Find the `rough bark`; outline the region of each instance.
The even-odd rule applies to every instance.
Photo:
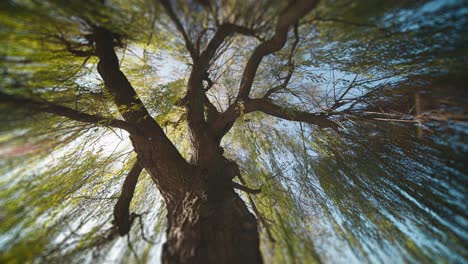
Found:
[[[187,192],[182,202],[168,209],[168,217],[167,240],[163,247],[162,258],[162,263],[227,263],[263,263],[259,247],[259,236],[257,228],[257,220],[248,209],[243,201],[226,182],[219,181],[214,183],[208,183],[204,191],[197,191]]]

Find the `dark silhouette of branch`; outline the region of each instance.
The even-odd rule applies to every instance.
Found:
[[[195,62],[198,58],[198,52],[195,48],[187,33],[177,15],[173,9],[169,0],[160,0],[161,3],[169,16],[176,26],[177,30],[181,33],[185,43],[185,45],[190,54],[193,61]]]
[[[296,24],[298,20],[312,10],[317,5],[319,1],[304,0],[300,1],[297,1],[290,5],[282,14],[279,18],[276,26],[275,35],[270,39],[261,43],[261,44],[257,46],[249,58],[242,77],[238,95],[238,99],[243,99],[248,98],[258,68],[264,57],[282,49],[286,42],[288,33],[290,26]]]
[[[264,57],[282,49],[286,43],[289,29],[292,25],[296,25],[300,19],[317,6],[319,1],[302,0],[291,3],[282,13],[279,17],[277,22],[274,36],[268,40],[263,42],[255,48],[248,60],[247,64],[244,69],[237,97],[233,104],[231,104],[225,112],[219,116],[217,120],[213,123],[212,127],[219,138],[225,135],[233,125],[236,119],[243,110],[239,109],[239,107],[246,107],[249,96],[256,73],[259,66]],[[281,115],[277,117],[285,117],[288,115]],[[274,111],[267,111],[273,113]]]
[[[95,54],[91,47],[89,47],[91,45],[87,45],[88,47],[88,50],[86,50],[78,49],[78,47],[74,47],[72,42],[68,40],[62,35],[53,35],[52,37],[56,39],[65,46],[66,51],[67,51],[74,55],[74,56],[81,57],[89,57],[95,55]],[[81,44],[77,46],[86,46]]]
[[[258,99],[249,99],[242,101],[239,107],[229,109],[225,112],[222,115],[224,119],[219,119],[214,123],[212,127],[215,131],[219,131],[219,135],[223,135],[228,132],[232,123],[242,114],[247,114],[252,112],[259,111],[271,116],[274,116],[286,120],[300,122],[304,122],[309,124],[316,125],[321,128],[331,128],[336,131],[338,131],[338,124],[328,118],[332,115],[323,112],[319,113],[311,113],[304,111],[281,106],[274,103],[269,99],[263,98]]]
[[[162,173],[157,174],[164,176],[164,181],[160,181],[155,178],[155,184],[168,183],[168,179],[175,181],[182,181],[180,175],[167,173],[176,166],[182,169],[188,169],[188,164],[161,127],[149,113],[124,74],[120,69],[119,61],[114,49],[115,45],[114,43],[115,34],[105,28],[99,27],[94,27],[93,37],[95,41],[96,53],[99,59],[97,67],[99,73],[102,78],[107,89],[113,97],[114,101],[118,108],[120,113],[127,122],[135,125],[138,129],[136,134],[130,134],[130,137],[134,143],[138,141],[140,142],[151,141],[152,162],[142,159],[142,165],[146,168],[153,166],[160,172],[165,172],[169,175]],[[147,148],[148,144],[141,143],[140,148]],[[165,186],[171,188],[169,184]],[[153,173],[152,177],[156,177]]]
[[[114,127],[118,128],[123,129],[131,133],[136,131],[136,127],[126,121],[89,114],[72,109],[64,106],[49,102],[44,101],[40,101],[19,96],[15,95],[11,95],[4,92],[0,91],[0,102],[2,103],[9,104],[28,109],[41,112],[45,112],[69,118],[70,119],[76,121],[94,124],[98,125]]]
[[[294,32],[295,40],[292,46],[291,51],[288,58],[288,74],[284,79],[283,83],[275,87],[268,90],[263,97],[263,98],[267,98],[273,94],[274,93],[278,91],[286,88],[290,81],[294,72],[295,68],[293,57],[300,40],[299,35],[298,29],[298,25],[297,22],[294,28]]]
[[[201,53],[199,62],[196,64],[200,67],[201,65],[202,69],[200,69],[204,72],[208,69],[209,63],[213,58],[215,54],[218,49],[224,42],[226,38],[234,34],[239,34],[247,36],[252,36],[258,38],[256,39],[261,39],[255,29],[239,25],[232,23],[225,23],[220,25],[214,35],[209,42],[205,50]]]
[[[126,235],[130,230],[132,222],[131,216],[129,211],[129,207],[134,194],[135,189],[139,176],[142,171],[142,169],[137,160],[132,167],[125,180],[122,187],[120,196],[115,206],[113,211],[114,219],[113,223],[116,227],[120,236]]]
[[[386,29],[382,28],[375,24],[369,23],[365,23],[353,21],[345,20],[345,19],[326,17],[316,16],[316,17],[310,20],[304,21],[304,23],[302,24],[310,23],[318,21],[319,22],[330,22],[344,24],[357,27],[362,27],[375,28],[382,31],[386,31]]]
[[[199,58],[195,61],[189,78],[186,98],[187,116],[188,123],[193,132],[199,135],[203,134],[206,128],[205,113],[205,105],[208,110],[208,123],[218,118],[219,114],[217,110],[208,99],[205,92],[210,89],[213,84],[207,75],[211,60],[214,58],[220,46],[224,43],[225,39],[235,33],[253,36],[255,35],[255,31],[249,28],[230,23],[224,23],[218,27],[216,32],[209,42],[205,50],[201,53]],[[208,82],[207,88],[203,88],[203,82],[204,80]]]
[[[120,112],[126,121],[132,123],[144,123],[149,124],[150,122],[152,126],[160,126],[151,117],[148,111],[145,107],[132,86],[124,74],[120,69],[118,58],[114,50],[114,34],[105,28],[95,27],[94,37],[96,44],[96,54],[99,59],[97,68],[99,73],[104,81],[106,87],[113,96],[115,102],[118,107]]]
[[[232,182],[232,187],[239,190],[243,191],[249,194],[257,194],[261,193],[261,188],[257,189],[252,189],[243,185],[239,184],[235,182]]]
[[[272,116],[291,121],[304,122],[310,124],[316,125],[322,128],[331,128],[337,131],[338,125],[333,121],[329,119],[328,120],[328,116],[322,113],[311,113],[304,111],[294,109],[285,107],[275,104],[271,100],[263,99],[251,99],[246,102],[245,107],[245,113],[259,111]]]

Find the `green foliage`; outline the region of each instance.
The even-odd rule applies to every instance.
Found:
[[[282,84],[292,62],[296,71],[287,86],[270,97],[291,110],[318,111],[329,108],[348,86],[352,88],[344,101],[362,96],[364,100],[335,109],[340,132],[280,120],[258,113],[245,113],[245,104],[238,105],[242,115],[222,142],[226,156],[240,164],[247,186],[262,187],[262,193],[251,197],[252,212],[258,211],[263,254],[267,263],[374,262],[466,262],[467,220],[465,197],[467,192],[466,149],[466,64],[466,1],[324,1],[303,20],[298,29],[300,40],[296,48],[292,32],[284,49],[264,59],[257,73],[251,96],[259,99],[271,88]],[[65,262],[78,263],[110,260],[123,263],[153,263],[157,260],[166,225],[166,208],[148,174],[141,175],[130,210],[139,214],[128,237],[119,238],[112,235],[112,210],[127,172],[135,159],[127,133],[111,128],[78,122],[36,111],[0,104],[0,263]],[[153,118],[158,122],[185,158],[189,160],[190,150],[185,109],[179,106],[186,93],[188,64],[186,47],[157,1],[96,1],[1,1],[0,6],[0,89],[10,94],[52,102],[77,110],[116,119],[122,118],[97,73],[97,58],[75,56],[66,48],[65,40],[74,51],[86,52],[94,48],[86,38],[90,31],[89,24],[101,25],[116,33],[121,41],[116,48],[124,72]],[[208,73],[215,84],[206,94],[218,110],[225,110],[234,101],[244,65],[259,39],[235,35],[217,53]],[[275,18],[285,6],[284,1],[226,1],[217,15],[221,21],[253,26],[261,33],[259,38],[272,37]],[[186,27],[190,38],[195,39],[203,27],[212,28],[215,24],[212,16],[193,1],[178,1],[178,16]],[[408,122],[387,122],[367,117],[371,111],[418,116]],[[209,29],[200,39],[200,45],[205,46],[214,33]],[[135,110],[136,104],[122,110]],[[242,194],[245,201],[251,202],[248,195]]]

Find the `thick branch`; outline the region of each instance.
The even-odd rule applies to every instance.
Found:
[[[316,125],[322,128],[332,128],[336,130],[338,126],[334,121],[329,120],[327,116],[322,114],[311,113],[304,111],[283,107],[275,104],[269,100],[263,99],[251,99],[246,102],[245,107],[245,112],[247,113],[255,111],[259,111],[272,116],[291,121],[303,122],[311,124]]]
[[[218,137],[224,136],[232,126],[237,118],[243,113],[244,114],[259,111],[272,116],[291,121],[303,122],[316,125],[322,128],[330,128],[337,130],[338,126],[334,121],[329,120],[327,115],[315,113],[311,113],[304,111],[288,108],[274,104],[270,99],[263,98],[259,99],[249,99],[242,101],[241,106],[229,108],[227,111],[222,114],[222,118],[218,118],[212,127]]]
[[[0,91],[0,102],[3,103],[15,105],[15,106],[30,109],[36,111],[45,112],[69,118],[76,121],[88,123],[105,126],[109,126],[123,129],[131,133],[136,131],[134,126],[126,121],[103,117],[98,115],[93,115],[81,112],[67,107],[52,103],[48,102],[35,100],[5,93]]]
[[[120,112],[126,121],[136,124],[146,123],[147,124],[151,123],[152,126],[159,126],[151,117],[149,113],[136,93],[134,89],[124,74],[120,71],[120,67],[118,59],[114,49],[114,37],[112,33],[106,29],[102,28],[95,28],[94,36],[96,44],[96,54],[99,58],[98,67],[98,71],[104,81],[106,87],[113,96],[114,100],[118,107]]]
[[[236,182],[232,182],[232,187],[239,190],[243,191],[249,194],[257,194],[261,193],[261,188],[257,189],[253,189],[237,183]]]
[[[250,91],[259,66],[263,58],[266,56],[282,49],[286,42],[289,29],[291,26],[297,24],[299,19],[316,7],[319,1],[309,0],[299,0],[292,3],[280,16],[276,26],[275,35],[270,39],[257,46],[249,58],[243,73],[239,89],[238,95],[234,103],[230,105],[226,111],[218,117],[218,119],[213,123],[212,128],[217,136],[220,138],[226,134],[233,125],[236,119],[240,114],[241,111],[246,111],[247,107],[251,105],[249,98]],[[282,115],[281,111],[278,112],[268,107],[264,107],[262,111],[266,113],[265,111],[279,115],[286,117],[291,118],[290,116]],[[264,99],[260,102],[269,102]],[[261,110],[259,109],[252,109],[252,111]],[[305,116],[301,112],[299,116]],[[242,107],[246,108],[243,110],[239,109]]]
[[[290,26],[296,24],[298,20],[312,10],[317,5],[319,1],[307,0],[303,0],[301,1],[296,1],[287,8],[279,18],[276,26],[275,35],[270,39],[257,46],[251,55],[244,70],[239,90],[238,99],[244,99],[248,98],[258,68],[263,58],[266,56],[282,49],[286,42],[288,33]]]
[[[134,194],[135,188],[140,174],[141,174],[142,169],[137,160],[126,177],[122,187],[120,196],[114,208],[114,213],[113,211],[114,219],[114,224],[117,228],[118,231],[121,236],[125,235],[129,232],[131,227],[132,221],[129,210],[129,207]]]
[[[166,175],[172,168],[176,167],[180,168],[188,165],[186,161],[181,155],[160,126],[151,116],[136,93],[134,89],[124,74],[119,68],[119,62],[114,49],[114,44],[113,40],[114,36],[111,32],[104,28],[96,27],[94,30],[94,37],[96,45],[96,54],[99,59],[97,68],[99,73],[104,81],[106,87],[113,96],[113,98],[121,114],[127,122],[135,125],[139,132],[130,136],[138,154],[147,150],[147,143],[151,141],[150,146],[152,150],[151,156],[141,155],[145,159],[140,160],[143,166],[155,166],[162,172],[160,177],[179,177],[174,174]],[[173,178],[173,180],[182,180]]]
[[[193,133],[199,136],[203,135],[206,127],[204,106],[207,106],[209,115],[209,122],[217,118],[218,114],[216,109],[209,101],[206,95],[206,91],[203,85],[203,80],[207,80],[207,73],[211,61],[215,55],[217,50],[223,43],[227,37],[235,33],[249,35],[253,35],[254,31],[248,28],[229,23],[225,23],[219,27],[215,34],[208,44],[206,49],[202,52],[198,60],[194,64],[188,81],[187,102],[186,106],[188,123]],[[209,77],[208,79],[208,83],[210,87]]]

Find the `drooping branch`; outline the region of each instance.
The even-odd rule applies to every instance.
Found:
[[[57,34],[59,35],[53,35],[52,37],[57,40],[62,44],[64,45],[66,50],[75,56],[80,57],[89,57],[95,55],[93,50],[92,49],[90,44],[85,45],[83,44],[79,44],[73,43],[73,42],[66,39],[62,34]],[[87,49],[83,50],[81,46],[87,46]]]
[[[373,28],[377,29],[383,32],[390,33],[387,29],[379,26],[379,25],[371,23],[365,23],[354,21],[347,20],[339,18],[327,17],[317,16],[312,19],[307,21],[304,21],[303,24],[306,24],[316,22],[329,22],[343,24],[350,26],[358,27]]]
[[[139,176],[142,172],[142,168],[137,161],[136,161],[124,181],[119,198],[114,208],[113,214],[114,216],[114,220],[113,224],[116,226],[118,233],[122,236],[127,234],[130,230],[132,222],[132,218],[130,214],[129,207],[134,194],[135,189]]]
[[[257,217],[257,218],[259,221],[264,227],[266,231],[268,237],[271,243],[275,243],[276,242],[271,231],[269,223],[266,221],[265,217],[261,214],[256,205],[251,195],[248,194],[247,196],[251,205],[252,209]],[[238,178],[242,185],[246,186],[246,181],[239,173]]]
[[[11,95],[0,91],[0,102],[2,103],[9,104],[28,109],[41,112],[45,112],[69,118],[70,119],[76,121],[88,123],[105,126],[109,126],[118,128],[123,129],[131,133],[135,132],[136,130],[135,126],[125,121],[112,118],[103,117],[98,115],[94,115],[78,111],[64,106],[49,102],[36,100],[15,95]]]

